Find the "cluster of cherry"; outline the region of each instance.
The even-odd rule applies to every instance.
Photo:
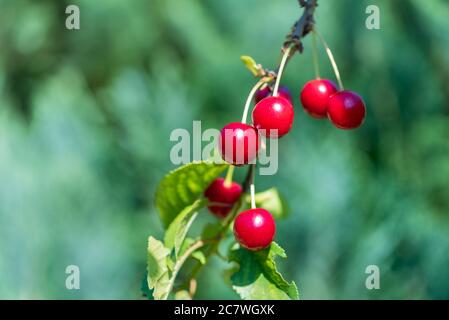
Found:
[[[288,49],[284,54],[274,86],[270,85],[270,81],[260,82],[253,88],[247,101],[242,121],[229,123],[221,131],[219,142],[219,148],[222,158],[231,165],[226,179],[218,178],[205,190],[205,196],[210,200],[209,210],[218,217],[226,217],[243,192],[241,185],[232,181],[233,166],[240,166],[252,163],[256,160],[259,149],[259,137],[263,136],[271,139],[281,138],[291,130],[294,118],[294,111],[291,95],[288,88],[279,86],[280,78],[287,58],[289,54]],[[328,53],[339,83],[339,89],[332,81],[319,78],[318,71],[316,78],[306,83],[300,94],[300,101],[306,112],[315,118],[328,118],[337,127],[343,129],[353,129],[358,127],[363,123],[366,111],[364,102],[360,96],[354,92],[343,89],[336,64],[329,49]],[[276,227],[272,215],[266,210],[255,207],[254,194],[254,185],[251,185],[251,196],[252,208],[238,214],[234,222],[234,234],[237,241],[244,247],[251,250],[258,250],[269,246],[274,239]],[[246,124],[246,118],[247,110],[253,96],[256,104],[252,112],[252,125]],[[324,45],[328,48],[323,40]]]

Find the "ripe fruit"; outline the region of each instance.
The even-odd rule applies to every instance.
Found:
[[[234,122],[227,125],[221,130],[219,142],[219,148],[223,159],[227,162],[234,165],[243,165],[252,162],[257,156],[259,145],[259,137],[255,128],[246,124],[238,122]]]
[[[253,123],[258,130],[265,130],[259,132],[269,138],[280,138],[289,132],[292,126],[294,117],[294,110],[292,104],[287,100],[281,97],[272,97],[274,96],[265,98],[258,103],[256,105],[252,113]]]
[[[236,218],[234,224],[234,234],[236,239],[240,244],[242,246],[250,250],[257,250],[262,249],[270,245],[274,238],[276,229],[274,220],[271,214],[267,210],[259,208],[252,209],[241,212]]]
[[[225,217],[231,210],[233,205],[239,198],[242,192],[242,188],[237,182],[231,182],[228,186],[225,182],[225,179],[221,178],[216,178],[211,184],[205,191],[205,197],[209,199],[210,202],[214,202],[224,204],[222,205],[214,205],[208,206],[208,209],[215,215],[219,217]]]
[[[332,123],[337,127],[343,129],[353,129],[359,127],[363,123],[365,116],[366,111],[364,103],[362,99],[357,93],[350,91],[342,91],[333,95],[329,98],[328,105],[328,116]]]
[[[262,89],[257,91],[255,95],[255,103],[257,103],[263,99],[272,95],[272,93],[271,89],[267,86],[266,87]],[[290,91],[287,87],[283,86],[281,86],[278,91],[278,96],[282,97],[286,99],[292,104],[292,100]]]
[[[324,79],[316,79],[310,81],[306,83],[302,90],[300,94],[300,99],[303,106],[306,111],[312,116],[316,118],[323,118],[327,116],[327,108],[329,97],[338,91],[337,87],[332,81]]]

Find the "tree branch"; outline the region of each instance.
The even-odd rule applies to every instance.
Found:
[[[295,23],[292,27],[290,33],[286,37],[283,47],[284,51],[287,47],[293,46],[292,54],[296,50],[302,54],[303,46],[301,40],[303,38],[310,32],[313,30],[314,20],[314,16],[315,8],[318,6],[317,1],[319,0],[298,0],[300,7],[304,8],[302,16]]]

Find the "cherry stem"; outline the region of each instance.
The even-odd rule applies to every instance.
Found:
[[[234,168],[236,168],[232,165],[230,165],[227,172],[224,183],[225,188],[226,187],[230,187],[232,185],[233,177]]]
[[[329,58],[331,64],[333,68],[335,75],[337,79],[340,90],[344,90],[344,87],[341,79],[339,70],[331,50],[330,49],[328,45],[320,33],[314,28],[313,31],[319,38],[325,48],[327,54]]]
[[[251,208],[254,209],[256,208],[255,197],[255,187],[253,182],[250,186],[251,203]]]
[[[245,124],[246,124],[247,117],[248,113],[253,97],[259,88],[266,82],[268,82],[267,78],[264,77],[257,82],[251,90],[247,98],[244,109],[241,122]]]
[[[320,74],[318,58],[318,53],[316,39],[316,35],[317,34],[313,33],[312,42],[313,51],[312,55],[313,57],[313,61],[315,72],[316,78],[319,79],[320,79]]]
[[[284,53],[281,61],[277,75],[276,80],[273,91],[273,96],[277,96],[278,94],[279,87],[281,78],[287,61],[291,51],[292,47],[291,46],[287,48]]]
[[[185,252],[182,256],[179,257],[173,268],[173,270],[170,280],[169,278],[168,288],[162,299],[165,300],[167,299],[169,294],[172,290],[174,283],[179,272],[184,263],[191,254],[198,249],[204,246],[207,242],[200,240],[191,245]]]

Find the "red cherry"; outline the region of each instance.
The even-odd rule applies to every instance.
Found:
[[[234,182],[228,185],[225,183],[225,179],[221,178],[216,178],[211,184],[205,191],[205,197],[209,199],[210,202],[214,202],[224,204],[222,205],[214,205],[208,206],[208,209],[215,215],[219,217],[225,217],[231,210],[233,205],[239,198],[242,192],[242,187],[238,183]]]
[[[257,91],[255,95],[255,102],[256,104],[263,99],[272,95],[272,91],[271,91],[270,87],[266,86],[266,87],[262,89]],[[286,99],[292,104],[292,100],[290,91],[287,87],[283,86],[281,86],[278,91],[278,96],[282,97]]]
[[[252,113],[253,123],[258,130],[263,130],[259,132],[269,138],[280,138],[289,132],[292,126],[294,118],[294,110],[292,104],[287,100],[281,97],[272,97],[274,96],[265,98],[258,103],[256,105]]]
[[[302,90],[300,94],[300,99],[303,106],[306,111],[312,116],[316,118],[322,118],[326,117],[327,113],[327,108],[329,97],[338,91],[337,87],[332,81],[324,79],[316,79],[310,81],[306,83]]]
[[[255,128],[249,125],[238,122],[234,122],[227,125],[221,130],[219,142],[219,148],[223,159],[227,162],[236,166],[247,164],[253,161],[257,156],[259,145],[259,137]]]
[[[328,106],[328,116],[332,123],[337,127],[343,129],[353,129],[359,127],[363,122],[365,117],[366,111],[365,105],[361,97],[357,93],[350,91],[341,91],[329,97]]]
[[[262,249],[270,245],[274,238],[276,229],[275,222],[271,214],[267,210],[259,208],[252,209],[241,212],[236,218],[234,224],[234,234],[236,239],[240,244],[242,246],[250,250],[257,250]]]

